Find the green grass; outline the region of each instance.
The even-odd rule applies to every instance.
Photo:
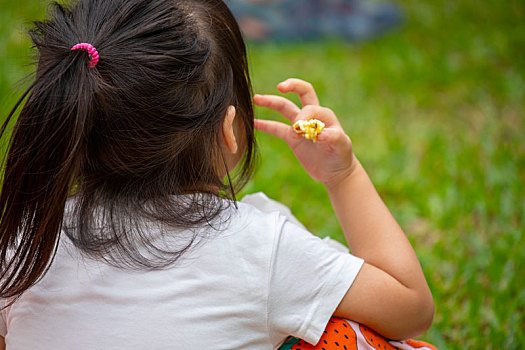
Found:
[[[433,326],[422,338],[431,341],[441,349],[520,349],[525,347],[525,135],[525,4],[521,1],[428,0],[424,1],[406,0],[401,3],[407,14],[405,27],[373,42],[350,44],[335,41],[288,45],[250,45],[249,49],[255,92],[273,94],[277,83],[289,77],[298,77],[311,81],[317,89],[321,102],[335,111],[353,141],[355,151],[369,173],[379,192],[404,229],[417,252],[436,300],[436,314]],[[282,141],[260,134],[258,138],[262,157],[259,171],[245,192],[262,191],[290,206],[299,219],[315,234],[344,239],[323,187],[308,177]],[[21,0],[16,2],[3,2],[0,20],[0,75],[1,112],[4,116],[15,100],[12,92],[16,81],[29,71],[23,66],[27,43],[17,29],[26,20],[41,17],[42,3]],[[257,108],[257,115],[266,118],[280,118],[275,114]]]

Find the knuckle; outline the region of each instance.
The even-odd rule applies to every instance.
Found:
[[[275,107],[280,109],[284,107],[285,104],[284,103],[282,100],[276,100],[275,99],[274,104]]]
[[[315,111],[315,110],[314,106],[310,105],[307,105],[303,107],[303,111],[308,114],[316,112]]]
[[[331,109],[327,107],[321,107],[321,108],[323,112],[324,113],[333,117],[335,117],[335,114],[332,109]]]
[[[280,107],[283,107],[281,108],[288,106],[288,102],[290,102],[286,99],[284,98],[280,98],[276,100],[276,101]]]

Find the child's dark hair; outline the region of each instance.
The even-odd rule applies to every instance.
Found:
[[[237,23],[222,0],[81,0],[70,7],[53,3],[49,20],[36,23],[30,34],[37,51],[37,67],[34,81],[13,109],[1,130],[2,138],[11,133],[7,155],[3,162],[3,181],[0,198],[0,298],[17,296],[34,284],[45,274],[56,251],[60,233],[63,229],[78,248],[86,254],[119,265],[138,268],[159,268],[171,264],[188,248],[196,233],[176,249],[165,249],[154,244],[141,225],[146,219],[163,227],[174,227],[191,230],[211,223],[232,202],[218,198],[219,190],[229,199],[236,199],[229,174],[226,186],[220,175],[226,165],[221,149],[221,125],[229,105],[236,106],[237,125],[242,129],[240,138],[245,150],[242,162],[232,177],[236,189],[244,185],[252,172],[256,150],[253,127],[252,95],[244,44]],[[70,50],[77,43],[91,43],[98,51],[101,59],[91,70],[86,50]],[[9,121],[23,103],[15,128],[8,130]],[[64,216],[67,198],[75,195],[70,214]]]

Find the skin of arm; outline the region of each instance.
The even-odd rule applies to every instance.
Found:
[[[0,336],[0,350],[5,350],[5,340],[4,338]]]
[[[314,89],[310,83],[297,79],[289,79],[278,85],[278,89],[283,93],[297,93],[304,108],[300,108],[284,97],[272,95],[254,95],[255,104],[278,111],[293,124],[298,120],[319,119],[327,125],[319,135],[317,144],[304,139],[293,131],[290,125],[274,121],[255,119],[255,127],[259,130],[276,136],[287,142],[299,161],[312,178],[323,183],[326,188],[333,207],[341,225],[350,249],[354,255],[363,258],[365,262],[354,282],[333,315],[365,324],[390,339],[405,339],[422,333],[430,327],[433,318],[434,308],[433,299],[417,257],[409,241],[392,215],[381,199],[363,167],[353,153],[351,140],[342,128],[335,115],[330,109],[320,106]]]

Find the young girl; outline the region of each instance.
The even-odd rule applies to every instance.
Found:
[[[332,315],[360,322],[361,326],[348,321],[343,324],[371,328],[391,339],[404,339],[424,332],[432,323],[433,300],[413,249],[382,201],[352,151],[352,145],[333,112],[320,106],[311,84],[291,78],[277,86],[281,92],[298,94],[304,107],[300,108],[282,97],[255,95],[255,104],[279,111],[292,122],[316,117],[327,125],[315,144],[295,134],[289,124],[254,119],[245,47],[234,18],[221,0],[81,0],[72,7],[54,3],[49,21],[37,22],[30,33],[39,57],[34,81],[11,112],[0,133],[9,140],[0,199],[0,337],[0,347],[11,349],[198,349],[277,349],[291,336],[301,340],[286,343],[288,347],[305,348],[304,341],[324,348]],[[333,248],[277,212],[263,212],[248,204],[236,202],[235,194],[252,172],[256,151],[253,127],[281,138],[291,147],[308,174],[325,185],[354,256]],[[23,104],[13,129],[8,127],[19,106]]]

